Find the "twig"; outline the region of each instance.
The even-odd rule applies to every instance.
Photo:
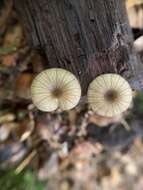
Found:
[[[24,162],[20,163],[20,165],[16,168],[15,172],[18,174],[23,171],[26,166],[32,161],[32,159],[36,156],[37,152],[38,151],[34,150],[22,161]]]

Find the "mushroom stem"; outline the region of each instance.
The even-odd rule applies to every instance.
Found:
[[[52,91],[53,97],[58,98],[62,97],[63,93],[62,89],[58,88],[56,88]]]

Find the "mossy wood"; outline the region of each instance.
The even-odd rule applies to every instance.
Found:
[[[25,34],[27,35],[29,44],[34,48],[41,49],[45,53],[47,61],[45,68],[61,67],[70,71],[75,74],[80,81],[84,95],[86,94],[88,85],[94,78],[102,73],[119,73],[130,81],[133,88],[139,89],[143,89],[142,76],[142,66],[133,48],[133,40],[130,26],[129,25],[124,0],[14,0],[14,6],[23,24],[25,30]]]

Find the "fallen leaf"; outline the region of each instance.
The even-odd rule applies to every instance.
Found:
[[[118,115],[114,117],[106,117],[100,116],[96,114],[92,114],[94,115],[90,115],[88,119],[88,120],[89,123],[93,123],[101,127],[107,126],[112,123],[116,123],[120,122],[121,118],[122,120],[122,115]]]
[[[2,65],[9,67],[12,67],[16,66],[16,62],[17,54],[15,53],[11,54],[3,56],[2,55],[1,61]]]
[[[21,98],[28,99],[30,99],[30,89],[32,81],[34,77],[34,75],[30,73],[22,73],[20,74],[19,74],[16,80],[15,91],[15,95]]]
[[[6,33],[4,38],[3,47],[7,48],[8,47],[15,46],[13,47],[19,48],[21,45],[23,38],[23,31],[21,25],[18,24],[8,30]]]
[[[12,113],[8,113],[4,115],[1,115],[0,118],[0,123],[4,123],[14,121],[15,119],[15,115]]]

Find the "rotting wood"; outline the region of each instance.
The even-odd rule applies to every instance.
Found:
[[[89,84],[94,78],[102,73],[118,73],[120,74],[129,80],[133,88],[139,89],[143,89],[142,76],[142,66],[133,48],[133,39],[126,12],[124,0],[50,0],[14,0],[14,6],[21,19],[28,38],[28,41],[32,47],[41,49],[45,53],[47,60],[46,68],[57,67],[65,68],[75,74],[79,78],[82,88],[84,94],[86,94],[87,88]]]

